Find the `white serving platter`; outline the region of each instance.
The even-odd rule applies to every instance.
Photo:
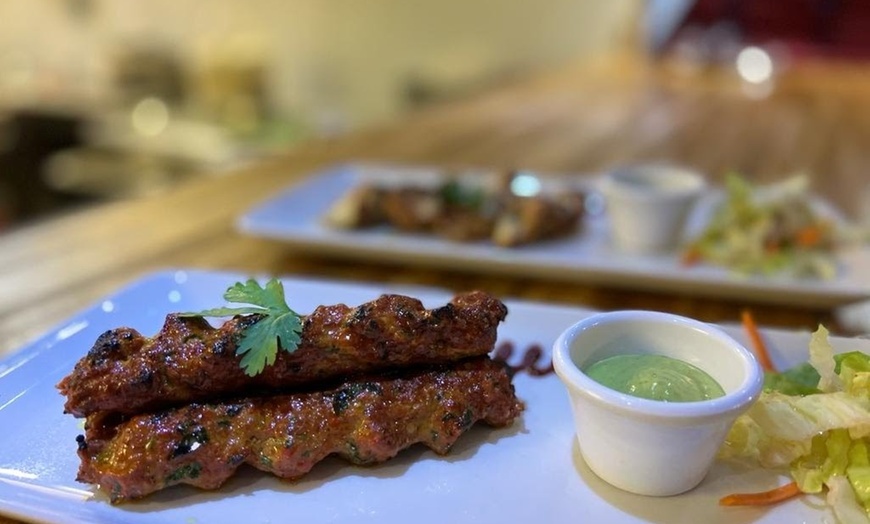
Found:
[[[277,522],[436,523],[546,522],[551,523],[603,522],[618,524],[657,523],[732,523],[827,522],[832,518],[818,498],[806,497],[769,508],[723,508],[716,503],[721,496],[737,491],[755,491],[775,487],[782,479],[770,472],[741,470],[719,463],[698,488],[677,497],[653,498],[631,495],[606,485],[587,469],[575,445],[572,418],[566,392],[554,374],[534,378],[523,372],[513,378],[518,394],[527,409],[512,427],[497,430],[477,426],[461,438],[451,454],[441,458],[425,448],[410,448],[388,463],[372,467],[354,467],[337,459],[324,461],[299,482],[286,482],[253,470],[243,470],[218,491],[206,492],[186,487],[174,487],[137,502],[112,506],[89,486],[74,481],[78,465],[75,437],[82,432],[81,421],[63,413],[63,399],[54,386],[90,348],[102,331],[125,325],[151,335],[159,329],[167,312],[197,310],[221,304],[224,289],[249,275],[184,270],[173,270],[147,275],[83,311],[0,362],[0,514],[32,522],[65,523],[273,523]],[[585,309],[506,299],[510,314],[499,330],[499,344],[510,343],[520,352],[535,345],[543,349],[548,362],[551,343],[564,328],[593,312]],[[318,305],[343,302],[354,306],[388,291],[416,295],[428,308],[440,305],[451,297],[446,291],[428,288],[390,288],[374,284],[354,284],[283,277],[289,304],[303,315]],[[806,359],[808,332],[767,331],[774,362],[783,368]],[[870,350],[870,340],[834,339],[836,350]],[[744,339],[740,328],[726,327],[737,339]]]

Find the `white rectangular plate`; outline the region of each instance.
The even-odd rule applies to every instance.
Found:
[[[150,275],[117,292],[0,362],[0,513],[29,521],[59,523],[131,523],[302,522],[308,524],[351,521],[360,523],[529,522],[567,523],[604,522],[619,524],[648,523],[822,522],[831,515],[811,496],[770,508],[722,508],[716,501],[730,492],[769,489],[782,480],[765,471],[740,471],[719,463],[697,489],[676,497],[650,498],[628,494],[605,485],[587,469],[576,448],[568,396],[554,374],[541,377],[518,374],[513,382],[527,409],[512,427],[497,430],[477,426],[461,438],[450,455],[441,457],[423,448],[412,447],[387,463],[373,467],[355,467],[336,459],[324,461],[299,482],[284,482],[260,472],[245,469],[218,491],[205,492],[186,487],[171,488],[138,502],[114,506],[75,479],[78,463],[75,437],[82,432],[81,422],[63,413],[63,398],[54,387],[104,330],[128,325],[150,336],[158,331],[167,312],[203,309],[221,304],[224,289],[247,275],[190,271],[169,271]],[[548,363],[551,343],[564,328],[593,312],[583,309],[507,300],[509,315],[499,331],[499,343],[510,342],[519,350],[540,345]],[[446,291],[428,288],[397,288],[283,278],[290,305],[304,314],[319,304],[359,304],[387,291],[417,295],[428,308],[441,305],[451,297]],[[808,333],[768,332],[775,363],[783,368],[806,359]],[[870,340],[834,339],[836,350],[870,350]],[[727,328],[738,340],[743,338],[739,329]]]
[[[488,243],[458,243],[427,236],[401,233],[385,228],[351,231],[340,231],[323,224],[321,219],[334,202],[363,179],[374,177],[398,180],[404,169],[407,179],[422,178],[430,181],[437,170],[421,168],[414,169],[375,165],[349,164],[319,172],[252,209],[238,220],[239,229],[248,234],[280,240],[312,252],[394,263],[406,263],[550,279],[557,279],[639,289],[660,290],[770,303],[801,304],[817,307],[834,306],[870,297],[870,248],[838,252],[839,276],[832,280],[816,280],[785,277],[741,276],[722,268],[701,264],[690,267],[681,264],[677,253],[657,255],[635,255],[622,253],[611,248],[608,221],[604,215],[586,216],[583,230],[571,237],[521,247],[505,248]],[[692,220],[703,220],[705,212],[695,212]],[[698,230],[699,224],[689,223],[688,230]]]

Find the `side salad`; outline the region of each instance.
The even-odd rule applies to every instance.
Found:
[[[788,471],[793,482],[766,493],[732,495],[721,500],[722,505],[762,504],[775,502],[805,493],[824,494],[836,517],[843,524],[870,523],[870,356],[858,351],[835,355],[825,328],[821,325],[809,341],[809,361],[783,372],[768,370],[764,390],[757,402],[734,423],[720,452],[720,458]],[[743,319],[756,345],[762,365],[769,365],[765,348],[752,323]]]
[[[837,232],[834,220],[819,213],[813,206],[809,197],[809,182],[807,177],[800,175],[770,186],[755,187],[735,172],[726,177],[724,199],[715,211],[706,227],[694,238],[689,241],[683,252],[683,261],[688,264],[704,262],[728,268],[742,274],[785,275],[829,279],[836,276],[836,262],[833,255]]]

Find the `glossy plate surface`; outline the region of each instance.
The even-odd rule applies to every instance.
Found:
[[[340,231],[324,225],[321,219],[333,203],[361,180],[375,178],[399,179],[403,169],[410,178],[432,179],[438,173],[433,169],[417,168],[413,169],[374,165],[350,164],[319,172],[251,210],[239,219],[238,226],[244,233],[280,240],[313,251],[341,257],[351,257],[394,263],[408,263],[541,278],[589,282],[639,289],[663,290],[772,303],[832,306],[870,297],[870,248],[838,252],[839,276],[832,280],[814,280],[785,277],[750,277],[737,275],[722,268],[700,265],[688,268],[680,264],[678,254],[636,255],[622,253],[611,247],[608,219],[604,214],[586,216],[583,230],[570,237],[517,248],[503,248],[487,243],[457,243],[426,236],[399,233],[387,228],[352,231]],[[718,195],[712,192],[700,201],[687,226],[689,231],[700,231]],[[593,181],[589,179],[578,185],[590,190]]]
[[[75,438],[82,430],[80,421],[62,413],[63,399],[54,387],[104,330],[127,324],[148,335],[156,333],[168,312],[200,309],[221,304],[224,289],[247,275],[178,270],[151,274],[115,293],[0,362],[0,513],[29,521],[59,523],[129,523],[302,522],[442,523],[446,522],[659,523],[822,522],[830,516],[813,497],[791,502],[768,510],[721,508],[716,501],[727,492],[769,489],[781,480],[764,471],[739,471],[720,463],[697,489],[677,497],[651,498],[631,495],[607,486],[588,471],[574,444],[573,424],[567,394],[555,374],[534,378],[522,372],[513,379],[519,396],[526,404],[526,412],[512,427],[498,430],[477,426],[461,438],[451,454],[442,458],[423,448],[412,447],[384,465],[366,468],[354,467],[336,459],[324,461],[299,482],[283,482],[257,471],[243,470],[218,491],[204,492],[185,487],[173,488],[139,502],[113,506],[75,479],[78,463]],[[584,309],[506,300],[510,313],[499,331],[499,344],[510,343],[517,349],[512,362],[527,348],[537,344],[545,350],[547,362],[553,341],[563,329],[593,312]],[[342,302],[353,305],[372,299],[384,292],[401,292],[419,297],[429,307],[442,305],[451,295],[433,288],[398,288],[285,278],[288,301],[302,314],[318,305]],[[775,363],[784,367],[806,358],[808,333],[768,332]],[[835,339],[836,349],[870,351],[870,340]],[[740,329],[728,330],[742,341]]]

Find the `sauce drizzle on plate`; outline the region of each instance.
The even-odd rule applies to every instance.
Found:
[[[498,344],[493,354],[493,359],[497,361],[505,363],[510,371],[511,375],[524,371],[531,376],[544,376],[554,372],[552,360],[548,363],[541,365],[539,363],[543,356],[544,352],[540,344],[531,344],[522,351],[522,357],[519,364],[511,364],[508,362],[514,353],[515,349],[514,343],[510,341],[505,341]]]

